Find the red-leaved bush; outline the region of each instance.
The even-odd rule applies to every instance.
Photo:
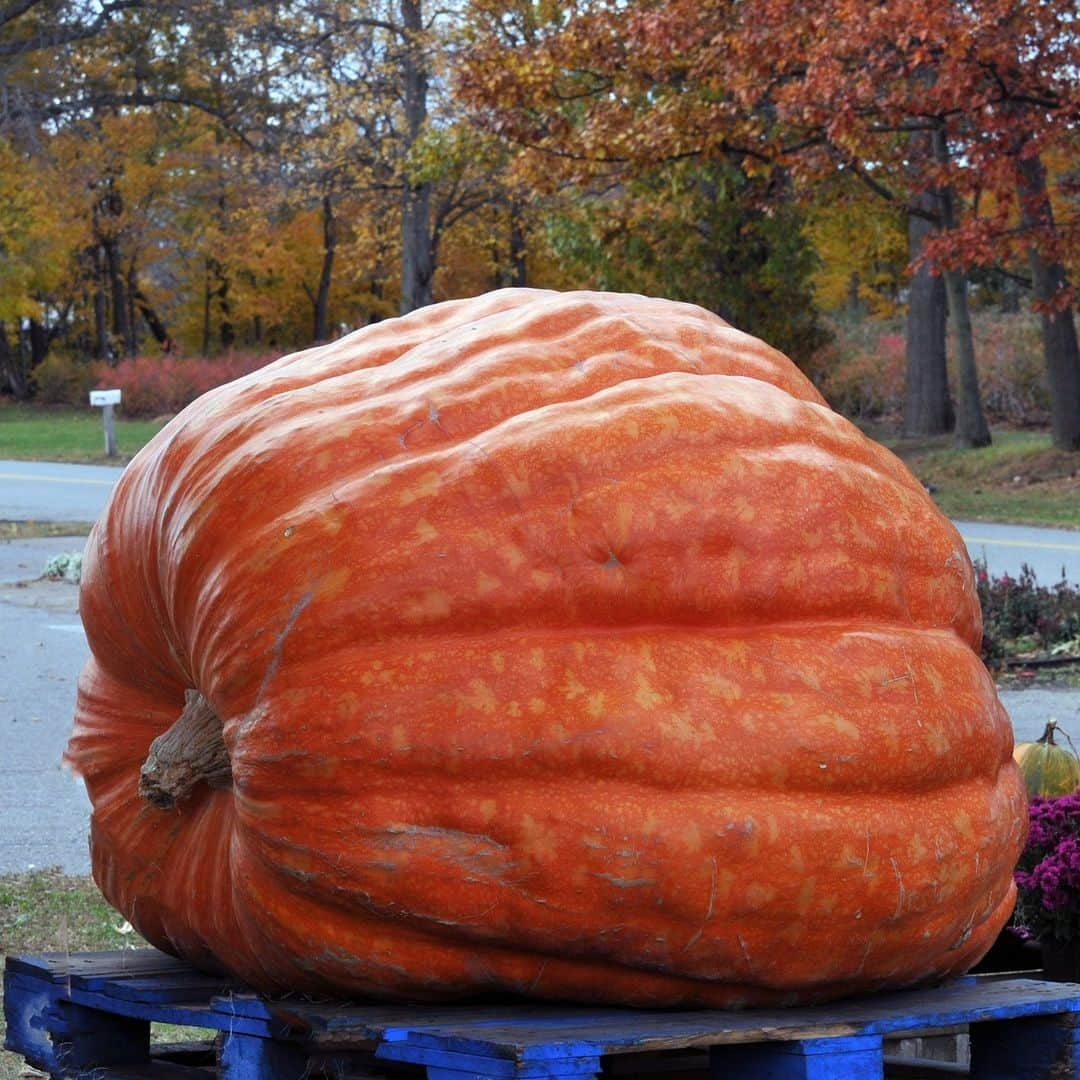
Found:
[[[854,418],[874,418],[899,414],[903,403],[905,372],[905,342],[902,334],[886,331],[887,325],[867,321],[855,326],[837,327],[833,340],[815,355],[807,371],[834,409],[846,416]]]
[[[205,392],[263,366],[277,356],[233,353],[216,358],[159,356],[155,357],[142,356],[124,360],[113,366],[102,363],[95,365],[96,388],[119,388],[122,392],[122,410],[125,415],[151,417],[175,413]]]
[[[1035,318],[982,314],[974,323],[977,366],[984,406],[989,421],[1013,427],[1044,426],[1049,423],[1051,404],[1039,324]]]
[[[905,339],[902,326],[894,321],[864,320],[858,323],[840,323],[832,327],[834,340],[816,354],[806,369],[835,410],[855,419],[897,418],[902,411],[906,373]],[[1050,398],[1037,316],[976,312],[973,317],[977,371],[984,409],[989,423],[1011,427],[1044,426],[1049,422]],[[949,341],[950,382],[955,400],[955,378],[951,337]]]

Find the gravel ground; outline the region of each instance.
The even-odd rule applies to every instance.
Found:
[[[0,681],[0,737],[4,761],[0,777],[0,872],[22,871],[32,866],[58,865],[73,873],[88,871],[87,832],[89,805],[82,783],[59,764],[71,725],[77,677],[89,653],[77,612],[78,588],[69,582],[36,581],[50,556],[82,550],[82,538],[51,538],[25,541],[0,541],[0,663],[7,677]]]

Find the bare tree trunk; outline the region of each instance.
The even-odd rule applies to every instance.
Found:
[[[223,269],[218,266],[219,280],[219,286],[215,293],[221,313],[221,320],[219,333],[221,349],[227,351],[232,348],[235,343],[235,327],[231,320],[231,303],[229,299],[230,282]]]
[[[1020,285],[1012,275],[1003,275],[1001,290],[1001,300],[999,310],[1004,314],[1018,314],[1020,310]]]
[[[521,207],[515,200],[510,203],[510,275],[509,284],[513,287],[527,287],[526,241],[522,218]]]
[[[927,267],[919,265],[913,273],[909,289],[906,342],[906,376],[903,412],[903,433],[906,438],[942,434],[950,430],[954,419],[948,384],[946,347],[947,303],[944,283],[940,276],[933,275]],[[922,212],[910,213],[908,220],[909,254],[912,265],[921,257],[924,240],[933,230],[932,221],[925,215],[937,208],[934,195],[922,195],[914,201],[913,210]]]
[[[500,199],[499,210],[505,206],[507,227],[508,249],[505,258],[502,248],[494,236],[491,245],[491,257],[494,270],[492,280],[494,288],[525,287],[527,280],[526,249],[525,231],[522,223],[520,203],[512,199],[504,203]]]
[[[131,309],[123,272],[119,241],[108,220],[121,217],[123,207],[122,199],[110,176],[102,195],[95,208],[94,225],[97,240],[103,252],[111,302],[112,330],[115,340],[126,356],[135,356],[136,348],[130,314]]]
[[[166,353],[173,352],[174,344],[166,326],[145,295],[140,289],[134,286],[131,290],[133,302],[149,328],[155,339]]]
[[[322,202],[323,224],[323,259],[318,290],[315,302],[314,317],[314,340],[319,343],[329,338],[328,321],[329,299],[337,240],[337,224],[330,194],[324,194]]]
[[[29,319],[30,360],[31,371],[46,359],[49,347],[49,335],[44,325],[36,319]]]
[[[104,249],[98,242],[94,248],[94,263],[95,275],[94,298],[95,334],[95,357],[99,360],[109,361],[113,360],[109,337],[106,285],[107,278]]]
[[[1044,256],[1036,241],[1028,246],[1035,298],[1041,309],[1043,347],[1051,395],[1052,440],[1055,447],[1070,451],[1080,451],[1080,357],[1072,303],[1064,307],[1055,301],[1069,285],[1064,265]],[[1023,224],[1026,229],[1052,237],[1055,227],[1052,209],[1047,189],[1045,169],[1037,156],[1025,157],[1017,155],[1018,186]]]
[[[212,330],[212,316],[215,305],[220,313],[219,340],[220,349],[226,351],[234,345],[236,336],[235,327],[231,320],[230,281],[225,268],[216,258],[207,258],[203,318],[203,355],[209,355]]]
[[[858,271],[852,271],[849,277],[847,303],[847,309],[851,316],[857,319],[863,318],[867,313],[867,305],[863,300],[860,293],[861,283]]]
[[[7,388],[17,400],[25,400],[29,395],[29,382],[18,347],[13,348],[8,337],[6,324],[0,320],[0,389]]]
[[[128,306],[117,244],[113,237],[103,236],[101,240],[101,246],[104,253],[112,305],[112,332],[127,357],[134,355],[134,351],[130,322],[128,318]]]
[[[126,291],[127,307],[126,316],[129,329],[129,356],[136,356],[140,350],[141,344],[140,324],[138,319],[139,307],[135,294],[138,290],[136,267],[133,259],[129,264],[126,281]]]
[[[956,446],[964,448],[975,448],[990,445],[991,437],[982,407],[977,375],[977,371],[969,306],[967,300],[967,279],[963,271],[949,270],[944,273],[950,318],[953,326],[953,337],[958,379],[958,410],[955,438]]]
[[[433,298],[434,262],[431,233],[431,183],[425,180],[414,183],[407,170],[403,178],[402,201],[402,272],[400,309],[403,314],[431,303]],[[407,150],[411,151],[418,141],[427,117],[427,102],[429,83],[424,50],[421,0],[401,0],[401,14],[405,40],[403,65]]]
[[[210,350],[212,294],[211,285],[211,260],[207,259],[205,268],[204,283],[203,310],[201,355],[205,357],[209,356]]]
[[[976,448],[991,444],[990,432],[983,411],[979,389],[973,337],[967,295],[967,278],[960,270],[945,270],[944,274],[950,318],[952,322],[958,381],[957,422],[955,432],[956,445],[963,448]],[[950,188],[943,188],[939,194],[941,226],[943,230],[953,230],[957,224],[954,194]],[[949,152],[944,132],[939,129],[934,132],[934,150],[940,164],[948,164]]]

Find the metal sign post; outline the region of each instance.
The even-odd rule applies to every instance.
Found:
[[[117,452],[115,431],[114,406],[121,402],[121,389],[106,389],[104,390],[95,390],[90,392],[90,406],[103,407],[103,413],[105,440],[105,449],[107,457],[117,457]]]

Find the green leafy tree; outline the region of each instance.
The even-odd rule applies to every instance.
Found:
[[[564,209],[551,219],[548,229],[553,250],[568,275],[580,285],[647,293],[692,302],[713,310],[737,327],[764,338],[797,359],[806,360],[827,336],[818,318],[811,279],[818,262],[804,231],[804,213],[794,202],[773,196],[770,213],[763,212],[765,177],[751,177],[730,161],[679,161],[647,171],[603,195],[564,199]]]

